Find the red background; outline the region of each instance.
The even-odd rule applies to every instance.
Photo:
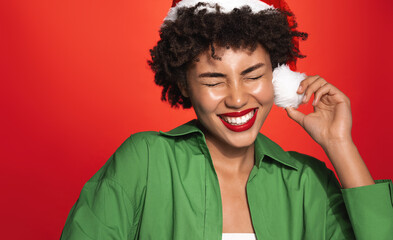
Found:
[[[132,133],[147,130],[168,130],[193,118],[193,110],[171,109],[167,103],[160,102],[160,89],[153,84],[153,75],[146,62],[149,57],[149,50],[158,41],[158,29],[171,4],[170,0],[162,1],[131,1],[75,0],[63,1],[36,0],[32,1],[0,1],[0,70],[1,142],[0,147],[2,163],[0,168],[1,188],[1,239],[58,239],[70,209],[75,202],[85,182],[98,170],[121,143]],[[350,97],[353,111],[353,137],[374,179],[393,178],[393,164],[389,149],[392,144],[392,80],[389,74],[392,66],[392,2],[387,0],[374,1],[368,0],[333,0],[325,1],[303,0],[287,0],[297,16],[300,30],[307,31],[310,35],[306,42],[301,42],[301,51],[309,57],[298,62],[298,69],[310,75],[319,74]],[[295,123],[288,119],[284,110],[274,107],[262,129],[265,134],[288,150],[295,150],[312,155],[324,161],[332,167],[320,147]],[[309,105],[301,108],[305,111],[312,110]]]

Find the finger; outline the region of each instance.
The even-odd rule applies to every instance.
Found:
[[[301,113],[303,112],[298,111],[292,107],[286,107],[285,110],[286,110],[289,117],[303,127],[304,127],[304,120],[305,114]]]
[[[313,94],[320,88],[326,84],[327,84],[327,81],[322,78],[318,78],[318,79],[314,81],[314,82],[309,85],[305,92],[303,100],[303,103],[307,103],[310,99]]]
[[[314,100],[312,104],[314,106],[316,106],[321,98],[326,94],[328,94],[332,89],[333,85],[332,85],[328,83],[324,85],[315,92],[314,96]]]
[[[350,102],[348,97],[333,85],[329,83],[328,83],[322,87],[315,92],[314,97],[313,106],[316,106],[321,100],[325,95],[326,95],[333,97],[328,99],[330,103],[336,103],[343,102],[349,105],[350,105]]]
[[[320,77],[319,75],[314,75],[316,76],[309,76],[304,79],[299,85],[297,92],[297,93],[302,94],[308,86],[309,85]]]

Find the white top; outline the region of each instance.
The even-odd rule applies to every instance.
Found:
[[[223,233],[222,236],[222,240],[256,240],[256,237],[254,233]]]

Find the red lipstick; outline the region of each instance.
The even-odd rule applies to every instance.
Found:
[[[255,110],[254,114],[250,120],[245,123],[241,125],[234,125],[227,122],[221,117],[220,118],[224,125],[230,130],[236,132],[240,132],[245,131],[251,128],[253,125],[255,121],[258,110],[258,108],[250,108],[252,109],[247,109],[243,111],[237,112],[233,112],[229,113],[221,114],[218,116],[235,117],[241,117]]]
[[[247,109],[239,112],[233,112],[229,113],[221,114],[221,116],[236,117],[240,117],[254,110],[256,108],[249,108],[251,109]]]

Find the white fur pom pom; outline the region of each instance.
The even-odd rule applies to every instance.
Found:
[[[297,108],[302,101],[304,94],[297,94],[297,90],[300,84],[300,82],[306,78],[306,74],[292,71],[287,64],[276,67],[273,72],[273,79],[272,81],[274,89],[274,93],[275,97],[274,100],[276,105],[280,107],[287,108],[285,107],[291,106]]]

